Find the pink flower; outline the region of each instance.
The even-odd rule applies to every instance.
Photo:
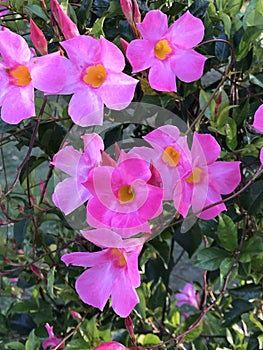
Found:
[[[137,294],[135,290],[140,284],[140,277],[138,269],[138,256],[142,248],[143,239],[130,239],[125,241],[116,233],[108,229],[97,229],[99,230],[83,231],[81,232],[84,237],[93,243],[105,249],[97,252],[79,252],[63,255],[61,259],[67,265],[72,264],[77,266],[90,267],[81,274],[76,281],[76,290],[83,302],[103,310],[106,303],[110,296],[111,296],[113,310],[121,317],[127,317],[139,301]]]
[[[253,127],[261,132],[263,132],[263,105],[261,105],[257,110],[255,113],[254,118]]]
[[[177,300],[177,304],[179,307],[184,304],[188,304],[191,305],[197,309],[199,309],[198,301],[197,299],[197,295],[195,294],[195,290],[192,284],[190,283],[186,283],[183,290],[179,290],[180,293],[177,293],[175,296],[178,301]]]
[[[62,338],[57,338],[54,334],[53,330],[53,326],[50,326],[47,322],[45,326],[45,327],[48,333],[49,337],[48,339],[42,342],[42,346],[44,350],[45,349],[48,347],[50,347],[50,350],[52,350],[61,342]],[[57,348],[60,349],[64,349],[65,345],[64,342]]]
[[[126,55],[132,66],[134,73],[150,68],[149,73],[149,83],[152,88],[161,91],[176,91],[176,77],[185,82],[191,82],[199,79],[202,75],[206,58],[192,49],[203,39],[204,33],[204,26],[201,20],[195,17],[188,11],[183,15],[168,29],[168,25],[167,16],[158,10],[152,10],[147,13],[142,23],[136,24],[143,38],[132,41],[127,49]]]
[[[63,76],[68,68],[60,66],[62,57],[57,53],[37,58],[32,57],[32,54],[25,40],[20,36],[3,27],[0,27],[0,94],[1,118],[6,122],[12,124],[16,124],[25,119],[35,116],[34,93],[34,88],[37,88],[36,80],[39,72],[45,73],[46,65],[50,67],[51,71],[56,69]],[[44,78],[41,85],[44,91],[48,92],[50,87],[60,90],[64,83],[63,79],[58,80],[49,75]],[[18,103],[20,107],[17,108]]]
[[[70,310],[71,315],[75,320],[75,318],[82,319],[82,316],[80,315],[81,314],[73,310]]]
[[[163,189],[149,183],[152,177],[150,164],[142,159],[137,155],[131,154],[127,154],[122,151],[117,163],[116,167],[109,166],[105,166],[94,168],[85,184],[92,195],[87,206],[87,222],[92,226],[97,228],[104,227],[115,229],[125,238],[140,232],[150,232],[150,227],[148,221],[158,216],[162,210]]]
[[[88,200],[91,196],[90,192],[81,184],[86,181],[87,181],[89,173],[92,169],[100,164],[101,160],[101,153],[104,148],[103,141],[98,134],[93,133],[84,135],[82,138],[84,142],[84,152],[78,151],[71,146],[67,146],[54,155],[53,160],[51,163],[53,165],[70,176],[57,184],[53,194],[52,199],[56,206],[62,210],[66,215],[69,214]]]
[[[9,5],[5,6],[1,5],[0,8],[0,18],[4,19],[3,18],[3,16],[7,15],[10,11],[7,7]],[[3,0],[0,2],[5,2],[8,0]]]
[[[230,162],[216,161],[220,153],[220,147],[214,137],[208,134],[197,134],[195,131],[193,138],[193,142],[191,150],[191,168],[177,183],[174,192],[174,204],[176,209],[185,217],[191,205],[194,213],[201,211],[205,207],[222,200],[221,194],[228,194],[234,191],[241,181],[240,166],[240,162],[236,161]],[[205,220],[213,218],[226,209],[225,203],[220,203],[196,215]]]
[[[191,170],[183,177],[182,182],[178,183],[178,186],[174,193],[174,197],[175,207],[179,199],[180,198],[184,202],[179,204],[179,210],[185,216],[191,203],[193,212],[198,212],[204,207],[212,204],[221,200],[221,194],[228,194],[234,191],[240,182],[241,178],[240,169],[240,162],[226,162],[216,161],[220,153],[220,146],[212,136],[207,134],[200,135],[195,132],[191,151],[192,159]],[[202,213],[197,216],[204,219],[209,219],[214,217],[224,210],[227,210],[223,203],[215,206],[202,212]],[[181,190],[177,191],[183,183],[183,192],[180,197],[178,195]]]
[[[131,151],[137,153],[144,159],[152,162],[155,169],[157,169],[162,181],[164,192],[164,200],[169,200],[173,199],[173,194],[174,188],[177,182],[185,173],[189,167],[189,163],[191,159],[191,155],[188,146],[186,136],[180,136],[180,131],[176,126],[170,125],[164,125],[147,134],[144,138],[154,148],[152,149],[145,147],[136,147]]]
[[[260,161],[263,166],[263,148],[262,146],[260,153]]]
[[[96,350],[126,350],[127,348],[123,345],[117,342],[113,341],[109,342],[105,342],[101,344],[95,348],[93,349]]]
[[[31,30],[30,37],[32,42],[37,50],[43,55],[44,55],[48,54],[47,41],[42,31],[36,24],[31,17],[30,22],[30,32]]]
[[[54,18],[61,30],[63,34],[65,39],[67,40],[79,35],[79,32],[76,25],[68,16],[62,9],[57,0],[51,0],[50,3],[51,12],[54,17]]]
[[[66,86],[61,90],[54,89],[50,93],[69,94],[74,93],[69,103],[69,113],[75,123],[81,126],[85,126],[102,124],[103,118],[104,103],[109,108],[117,110],[121,110],[129,105],[133,97],[137,80],[123,73],[125,62],[122,52],[112,43],[102,37],[98,40],[88,36],[82,35],[60,43],[66,51],[69,58],[70,67],[67,72],[63,77],[66,82]],[[53,72],[47,68],[47,72],[50,76]],[[39,87],[41,87],[41,81],[39,81]]]

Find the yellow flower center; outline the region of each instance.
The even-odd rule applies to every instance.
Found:
[[[162,160],[166,163],[168,163],[169,166],[173,167],[177,166],[178,163],[180,158],[180,152],[179,152],[171,146],[167,146],[164,151],[162,156]]]
[[[9,73],[15,80],[14,84],[18,86],[25,86],[29,84],[32,79],[31,78],[30,73],[27,67],[23,65],[21,65],[16,68],[11,70],[10,71]]]
[[[172,48],[169,45],[168,41],[165,39],[161,39],[163,40],[158,41],[154,48],[155,56],[161,60],[167,59],[165,58],[172,52]]]
[[[124,204],[133,202],[135,199],[135,193],[131,185],[126,185],[119,188],[118,193],[118,197],[121,204]]]
[[[86,73],[83,78],[84,82],[91,85],[92,87],[97,88],[101,86],[105,80],[107,75],[107,73],[103,65],[101,64],[97,64],[99,65],[90,66],[87,68],[85,73]]]
[[[123,267],[123,266],[127,265],[127,262],[123,253],[117,248],[113,248],[111,249],[111,253],[116,259],[117,257],[117,264],[119,267]]]
[[[196,167],[197,168],[194,168],[191,174],[186,178],[186,182],[191,183],[189,184],[195,183],[199,183],[201,180],[201,176],[203,172],[200,168]]]

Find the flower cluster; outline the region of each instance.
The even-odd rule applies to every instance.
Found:
[[[77,150],[68,145],[54,156],[52,164],[69,176],[56,186],[53,196],[54,203],[67,215],[86,202],[86,220],[88,225],[96,229],[81,231],[82,236],[103,250],[94,253],[80,252],[63,255],[62,260],[66,263],[89,268],[76,280],[76,290],[83,301],[102,310],[111,295],[113,310],[122,317],[127,317],[138,302],[138,297],[135,290],[140,284],[138,268],[138,256],[145,241],[152,233],[151,220],[158,217],[162,212],[163,200],[172,200],[177,211],[185,217],[190,209],[203,219],[213,218],[227,208],[221,202],[221,194],[228,194],[236,188],[240,181],[240,162],[231,162],[217,161],[221,147],[211,135],[194,133],[191,149],[189,148],[186,136],[181,136],[178,127],[170,125],[164,125],[144,136],[150,147],[134,147],[127,153],[119,149],[116,161],[105,152],[102,139],[95,133],[82,136],[84,150]],[[71,200],[72,188],[75,194]],[[142,238],[133,238],[139,234]]]

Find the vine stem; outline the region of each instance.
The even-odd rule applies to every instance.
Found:
[[[217,93],[221,86],[223,86],[228,77],[228,76],[231,71],[235,61],[235,58],[234,49],[232,45],[229,41],[222,39],[212,39],[203,42],[196,47],[199,47],[208,43],[219,42],[227,44],[231,49],[231,59],[227,69],[223,77],[217,87],[211,95],[207,101],[198,115],[193,122],[189,127],[185,134],[187,135],[198,122],[203,116],[206,110]]]

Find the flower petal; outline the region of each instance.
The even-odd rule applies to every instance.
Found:
[[[30,117],[35,116],[34,93],[34,89],[31,83],[26,86],[22,87],[14,87],[8,91],[3,100],[2,105],[1,114],[1,118],[6,122],[10,124],[17,124],[21,121]],[[17,107],[19,103],[20,108]]]
[[[180,49],[176,48],[174,53],[171,57],[171,66],[174,73],[181,81],[187,82],[191,82],[200,79],[203,74],[204,66],[206,59],[206,57],[191,49],[185,50]]]
[[[120,235],[109,229],[105,228],[99,228],[101,229],[93,230],[81,231],[81,234],[88,240],[94,244],[100,247],[113,248],[122,248],[124,244]]]
[[[257,110],[255,113],[254,118],[253,127],[261,132],[263,132],[263,105],[261,105]]]
[[[208,166],[209,178],[209,183],[218,193],[223,194],[228,194],[234,191],[234,190],[239,184],[241,180],[240,166],[240,162],[224,162],[218,161]]]
[[[104,250],[96,252],[89,253],[91,252],[76,252],[68,254],[64,254],[61,258],[61,259],[67,266],[71,264],[75,266],[90,267],[92,267],[98,265],[104,265],[108,263],[109,259],[107,252],[107,250]]]
[[[221,149],[220,146],[216,140],[212,135],[206,134],[199,134],[195,132],[194,133],[193,142],[191,150],[192,158],[194,160],[199,159],[198,164],[207,166],[207,165],[211,164],[216,161],[220,154]]]
[[[56,187],[52,196],[52,199],[55,205],[63,211],[67,215],[69,214],[86,202],[90,197],[91,195],[87,189],[87,188],[78,183],[77,178],[70,177],[58,183]]]
[[[206,195],[206,199],[204,203],[200,203],[197,198],[193,196],[192,206],[193,212],[197,212],[201,209],[205,207],[220,201],[222,200],[221,195],[210,187],[208,187]],[[205,220],[209,220],[215,217],[221,213],[222,211],[226,210],[226,207],[224,203],[223,203],[216,205],[206,210],[204,210],[201,214],[197,214],[198,217]]]
[[[157,42],[166,33],[168,29],[168,22],[167,17],[164,13],[159,10],[152,10],[147,13],[142,23],[137,23],[138,28],[143,38],[148,40]]]
[[[128,316],[139,301],[138,296],[134,288],[131,284],[131,282],[127,274],[127,269],[120,269],[119,273],[114,282],[114,286],[113,286],[111,295],[112,297],[112,308],[119,316],[124,318]]]
[[[169,41],[182,48],[185,49],[193,48],[195,46],[200,42],[201,42],[204,36],[204,25],[202,21],[198,18],[194,16],[188,11],[171,25],[166,36]]]
[[[263,148],[262,146],[260,153],[260,161],[263,166]]]
[[[106,265],[98,266],[94,267],[85,271],[80,275],[75,284],[76,290],[82,300],[87,304],[98,308],[102,311],[104,307],[111,294],[112,290],[113,283],[120,269],[113,268],[110,263]]]
[[[76,75],[77,77],[77,72],[75,72],[75,68],[71,62],[66,58],[61,56],[59,52],[54,53],[50,54],[44,56],[35,58],[31,60],[31,69],[30,73],[32,78],[34,87],[42,91],[47,94],[56,94],[58,93],[63,94],[70,94],[74,92],[74,85],[70,79],[70,85],[67,78]]]
[[[78,67],[82,70],[86,66],[90,64],[100,63],[100,46],[98,41],[90,36],[84,35],[80,35],[68,40],[61,42],[62,47],[66,50],[68,56],[72,63]]]
[[[18,64],[24,64],[28,63],[32,55],[32,54],[24,38],[21,36],[13,32],[6,28],[4,30],[0,30],[0,54],[4,62],[12,68]]]
[[[170,60],[161,61],[156,59],[154,63],[151,67],[149,71],[149,82],[151,87],[156,90],[161,91],[165,91],[169,92],[176,91],[176,85],[175,74],[172,69],[171,66]]]
[[[77,91],[72,97],[69,104],[69,113],[73,121],[78,125],[85,127],[93,125],[101,125],[103,121],[103,114],[104,108],[103,103],[101,99],[92,89],[88,88],[84,88],[80,91]]]
[[[125,60],[123,55],[120,49],[115,45],[111,42],[107,40],[103,37],[101,35],[99,42],[101,50],[101,57],[103,65],[107,68],[115,72],[120,72],[124,69],[125,65]]]
[[[72,176],[76,176],[77,174],[77,167],[79,162],[82,155],[82,153],[78,151],[71,146],[66,146],[59,151],[54,155],[53,160],[54,161],[50,162],[55,167],[59,169],[67,174]]]
[[[102,100],[108,108],[116,110],[120,110],[126,108],[131,102],[134,96],[135,87],[139,81],[123,73],[119,73],[107,72],[107,77],[105,81],[97,91],[100,96]]]
[[[133,72],[134,73],[145,70],[145,69],[149,68],[153,64],[155,60],[154,51],[154,46],[152,42],[147,40],[137,39],[131,42],[128,46],[126,53],[127,58],[132,66]]]

